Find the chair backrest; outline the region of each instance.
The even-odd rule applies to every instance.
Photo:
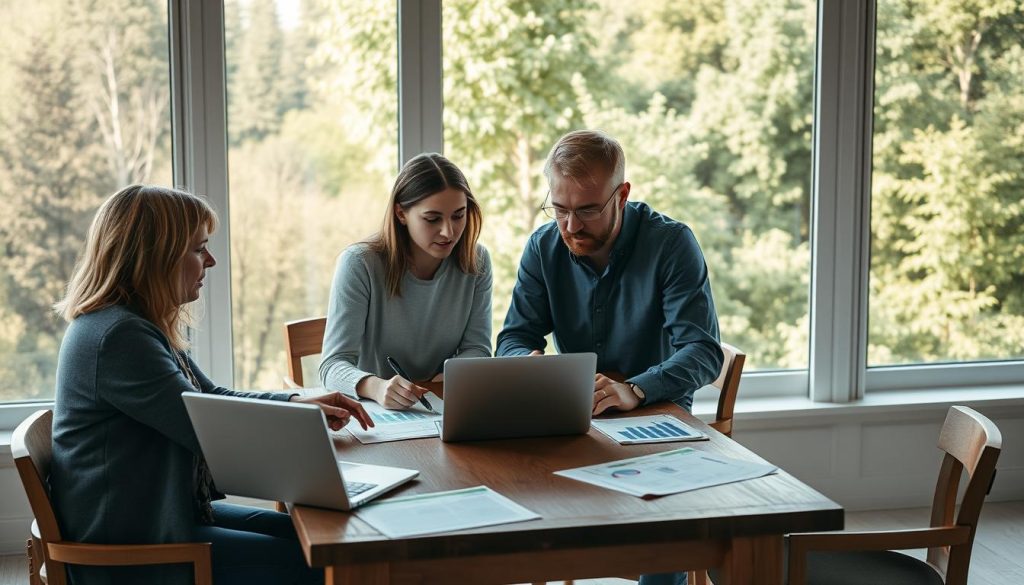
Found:
[[[317,317],[285,322],[284,327],[285,350],[288,362],[287,367],[289,376],[299,387],[304,385],[301,358],[307,356],[321,353],[326,324],[326,317]]]
[[[52,410],[38,410],[17,426],[12,435],[11,444],[12,455],[39,530],[39,535],[42,542],[41,551],[44,561],[49,565],[46,542],[60,542],[62,539],[50,499],[47,483],[52,457],[52,428],[53,414]],[[61,585],[65,582],[63,568],[59,570],[50,570],[48,582],[54,585]]]
[[[734,409],[741,377],[745,361],[745,353],[733,346],[726,343],[720,343],[724,356],[723,365],[719,377],[710,385],[719,389],[720,393],[716,415],[716,420],[708,425],[728,436],[732,435]]]
[[[949,547],[934,547],[928,549],[927,560],[945,573],[947,585],[966,585],[972,548],[982,504],[991,487],[1002,442],[1000,430],[989,419],[972,409],[961,406],[952,406],[949,410],[940,434],[938,446],[945,453],[940,470],[932,507],[931,526],[938,527],[959,525],[970,527],[970,537],[966,543]],[[966,470],[969,480],[957,514],[956,501],[961,475]]]

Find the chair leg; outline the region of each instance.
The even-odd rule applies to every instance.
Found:
[[[697,585],[714,585],[710,579],[706,570],[699,570],[695,572],[690,572],[690,583]]]
[[[44,585],[40,576],[40,572],[43,565],[43,561],[41,554],[40,543],[33,538],[26,540],[26,552],[28,560],[28,577],[29,585]]]

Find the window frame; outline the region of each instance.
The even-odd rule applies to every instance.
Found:
[[[761,398],[803,396],[817,402],[845,403],[862,399],[867,392],[945,387],[967,387],[1021,384],[1023,360],[868,367],[866,357],[871,225],[870,216],[876,0],[818,0],[813,143],[809,360],[808,369],[752,372],[743,375],[741,397]],[[211,238],[210,247],[223,269],[212,271],[202,293],[205,307],[197,327],[189,332],[196,361],[218,384],[233,386],[228,165],[223,3],[198,0],[168,0],[171,88],[172,150],[175,184],[207,196],[221,215],[222,225]],[[443,152],[443,112],[441,0],[396,0],[399,72],[398,101],[399,165],[421,151]],[[53,401],[27,401],[0,404],[0,428],[13,428],[21,418]]]

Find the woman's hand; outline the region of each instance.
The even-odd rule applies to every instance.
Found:
[[[375,377],[364,378],[360,385],[365,383],[364,390],[357,393],[374,400],[387,409],[395,410],[406,409],[418,403],[419,397],[425,394],[429,390],[397,375],[387,380]]]
[[[338,392],[331,393],[309,397],[293,396],[290,401],[311,404],[315,404],[321,408],[326,416],[328,427],[335,431],[339,430],[347,424],[352,416],[356,418],[364,430],[375,425],[368,414],[360,403]]]

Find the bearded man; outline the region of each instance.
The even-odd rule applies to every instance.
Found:
[[[632,185],[625,180],[625,156],[618,142],[603,132],[584,130],[567,133],[554,145],[543,168],[550,189],[543,211],[553,220],[532,233],[523,253],[511,304],[497,342],[497,356],[540,355],[546,347],[545,336],[552,332],[556,349],[561,353],[596,352],[598,372],[617,373],[622,382],[600,373],[596,375],[593,415],[609,410],[625,411],[667,399],[690,411],[694,391],[717,378],[723,363],[716,312],[704,257],[691,228],[652,209],[645,203],[628,201]]]

